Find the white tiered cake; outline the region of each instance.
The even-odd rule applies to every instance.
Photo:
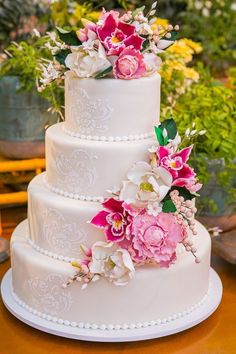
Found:
[[[29,186],[28,220],[19,225],[13,235],[11,244],[13,288],[16,299],[27,309],[37,315],[51,321],[67,325],[96,329],[124,329],[145,327],[174,320],[187,314],[201,305],[207,295],[209,284],[210,258],[210,236],[201,224],[196,223],[197,235],[191,236],[197,249],[197,256],[200,260],[199,264],[195,263],[191,252],[185,252],[183,244],[177,245],[177,260],[168,267],[160,267],[152,263],[139,266],[133,278],[124,286],[116,286],[104,278],[90,284],[86,289],[82,290],[82,283],[76,282],[67,287],[61,287],[73,274],[72,261],[82,258],[80,245],[91,246],[98,241],[106,241],[104,230],[96,228],[88,222],[101,210],[101,201],[108,196],[107,190],[119,187],[133,164],[139,160],[148,161],[148,150],[156,140],[152,134],[153,126],[158,124],[160,104],[160,76],[156,74],[149,77],[132,80],[109,79],[96,80],[91,78],[80,79],[69,72],[66,77],[66,121],[48,128],[46,136],[46,172],[36,177]]]

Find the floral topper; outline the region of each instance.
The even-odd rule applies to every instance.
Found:
[[[41,91],[51,81],[55,80],[55,69],[57,73],[57,80],[68,69],[74,72],[78,77],[83,78],[93,77],[97,79],[105,77],[108,75],[118,79],[123,79],[127,80],[139,78],[151,75],[159,69],[161,62],[159,55],[164,50],[174,43],[179,27],[170,25],[165,28],[162,26],[152,26],[156,19],[155,15],[156,11],[157,2],[154,2],[149,11],[145,11],[145,6],[137,9],[133,12],[129,11],[121,16],[118,12],[114,10],[107,12],[104,9],[98,22],[94,23],[86,19],[82,19],[83,28],[74,31],[68,31],[61,28],[57,27],[57,31],[60,39],[59,41],[52,35],[50,35],[53,45],[48,46],[55,58],[55,62],[43,68],[43,76],[41,80]],[[57,67],[59,62],[61,68]],[[51,78],[51,71],[53,74]]]
[[[181,140],[174,120],[171,118],[164,121],[155,128],[157,144],[149,149],[150,155],[149,161],[140,161],[135,163],[127,173],[127,179],[122,182],[119,191],[114,192],[110,191],[113,195],[102,203],[102,210],[95,215],[90,222],[94,226],[104,230],[105,240],[97,242],[90,248],[82,247],[86,258],[73,264],[78,270],[65,286],[69,285],[74,280],[84,281],[83,288],[90,282],[104,277],[116,285],[126,285],[134,275],[136,266],[148,264],[161,267],[170,267],[177,259],[177,246],[181,244],[194,255],[196,264],[200,262],[196,254],[197,250],[193,245],[192,236],[197,234],[194,217],[197,210],[192,199],[198,196],[197,192],[202,186],[198,181],[195,171],[189,166],[188,161],[193,145],[181,149]],[[188,135],[189,139],[197,134],[203,135],[203,131],[198,132],[194,130]]]

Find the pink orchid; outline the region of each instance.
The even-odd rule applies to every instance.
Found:
[[[196,175],[193,169],[186,163],[188,160],[192,150],[193,146],[191,146],[183,149],[178,152],[173,154],[170,149],[164,146],[160,146],[156,152],[158,160],[158,165],[168,170],[171,174],[173,178],[173,186],[185,187],[190,190],[189,186],[191,185],[193,190],[194,189],[193,185],[196,185]],[[200,187],[200,183],[199,185],[198,187]]]
[[[127,228],[128,228],[133,216],[135,213],[134,209],[122,201],[115,200],[114,198],[110,198],[102,204],[105,209],[99,212],[90,222],[92,224],[98,227],[105,229],[106,236],[108,241],[119,242],[124,239],[126,232]]]
[[[119,55],[122,51],[122,50],[131,45],[136,49],[139,50],[141,49],[144,39],[135,33],[135,26],[124,22],[120,21],[119,16],[116,11],[111,11],[104,14],[102,18],[102,24],[97,26],[97,33],[99,38],[107,50],[109,55]]]
[[[182,242],[186,235],[186,230],[182,225],[178,224],[173,214],[169,213],[161,213],[156,216],[150,215],[144,212],[133,218],[130,228],[130,234],[128,238],[121,242],[121,247],[126,248],[129,252],[133,261],[137,263],[155,262],[162,267],[167,267],[176,260],[176,248],[178,243]]]
[[[126,48],[125,48],[117,59],[114,65],[113,70],[114,77],[117,79],[127,79],[125,80],[140,78],[144,76],[146,72],[146,66],[144,62],[144,58],[142,54],[131,46]]]

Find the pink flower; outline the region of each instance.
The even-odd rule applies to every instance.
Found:
[[[99,212],[90,222],[92,224],[98,227],[105,229],[106,236],[108,241],[119,242],[124,239],[126,233],[126,229],[128,228],[131,221],[134,214],[135,216],[135,211],[128,205],[122,201],[115,200],[114,198],[110,198],[102,204],[105,209]]]
[[[193,146],[187,147],[176,153],[172,154],[171,150],[164,146],[160,146],[156,152],[158,160],[158,165],[168,170],[171,174],[173,178],[173,186],[185,187],[191,191],[197,188],[199,189],[201,188],[200,184],[196,184],[196,175],[193,169],[186,163],[188,160],[192,150]]]
[[[167,267],[176,260],[176,248],[178,243],[182,241],[186,236],[186,230],[179,224],[177,222],[173,214],[169,213],[161,213],[157,216],[150,215],[144,212],[133,218],[130,229],[129,240],[125,240],[121,242],[121,247],[126,248],[129,252],[134,262],[140,263],[144,263],[149,261],[158,263],[162,267]]]
[[[81,21],[84,26],[84,28],[77,30],[76,34],[80,41],[83,42],[87,41],[89,38],[89,32],[92,33],[94,33],[94,36],[97,37],[97,36],[96,32],[97,28],[96,24],[91,21],[82,18]]]
[[[128,46],[132,45],[135,49],[140,50],[142,46],[144,39],[135,33],[135,26],[124,22],[120,21],[118,12],[111,11],[104,14],[102,18],[102,24],[97,26],[97,33],[99,38],[105,47],[108,51],[108,55],[119,55],[122,51],[124,49]]]
[[[146,67],[144,61],[143,55],[137,50],[136,50],[132,46],[125,48],[117,59],[114,65],[113,70],[114,77],[117,79],[125,79],[127,80],[140,78],[144,76],[146,72]]]

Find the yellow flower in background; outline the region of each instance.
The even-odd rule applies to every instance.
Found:
[[[157,29],[158,27],[159,26],[160,26],[165,29],[169,25],[169,21],[167,19],[157,18],[155,22],[153,23],[151,27],[153,31]]]
[[[168,60],[165,62],[167,66],[171,68],[173,70],[183,71],[186,66],[185,65],[182,61],[178,60]]]
[[[185,67],[183,71],[183,73],[186,79],[189,79],[195,82],[197,82],[199,79],[199,73],[195,70],[192,68]]]
[[[81,5],[76,5],[72,14],[70,18],[70,24],[73,26],[77,25],[79,21],[83,18],[87,17],[87,14],[88,12],[86,7]]]
[[[191,48],[194,52],[194,53],[199,54],[203,49],[200,43],[192,41],[191,39],[184,38],[179,41],[182,42],[187,46]]]
[[[192,49],[192,48],[189,47],[181,40],[177,41],[172,45],[172,46],[167,49],[167,52],[173,54],[178,57],[182,59],[187,63],[191,61],[192,61],[192,54],[194,53]]]
[[[93,22],[97,22],[101,14],[101,12],[99,11],[93,11],[89,12],[87,8],[85,6],[77,4],[70,18],[70,23],[72,26],[76,26],[80,22],[82,18],[85,18]]]
[[[93,22],[97,22],[99,19],[101,15],[101,12],[99,11],[93,11],[89,13],[88,16],[88,20],[92,21]]]

